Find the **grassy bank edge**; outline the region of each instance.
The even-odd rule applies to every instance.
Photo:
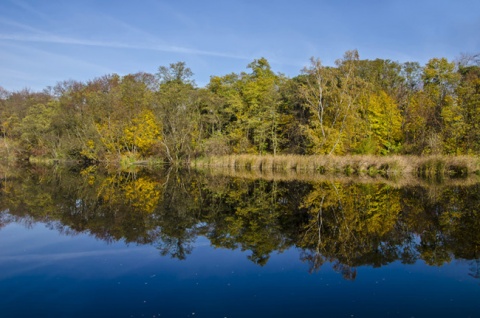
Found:
[[[191,167],[195,168],[212,169],[220,168],[224,169],[269,172],[294,172],[300,174],[304,173],[325,174],[337,174],[365,176],[381,176],[387,178],[392,178],[412,176],[429,179],[465,177],[472,174],[480,175],[480,156],[445,156],[441,155],[423,156],[367,156],[363,155],[335,156],[265,155],[229,155],[225,156],[199,158],[191,162]]]

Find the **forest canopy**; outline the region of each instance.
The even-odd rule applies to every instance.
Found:
[[[197,87],[193,79],[193,72],[183,61],[160,67],[155,74],[141,73],[124,75],[110,74],[85,82],[70,80],[61,82],[40,92],[33,92],[27,89],[11,92],[0,87],[0,152],[2,157],[13,157],[21,159],[36,157],[90,161],[108,161],[127,156],[137,159],[155,157],[170,163],[186,162],[196,157],[246,153],[251,154],[370,154],[374,155],[407,154],[425,155],[430,154],[480,154],[480,61],[478,55],[464,55],[455,62],[442,58],[432,58],[423,66],[416,62],[401,63],[385,59],[362,60],[356,50],[352,50],[336,61],[335,66],[324,66],[320,60],[315,58],[297,76],[290,78],[274,72],[266,58],[256,59],[247,65],[247,71],[212,77],[206,87]]]

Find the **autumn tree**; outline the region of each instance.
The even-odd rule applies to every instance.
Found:
[[[323,66],[319,59],[312,58],[308,67],[298,76],[291,78],[273,72],[266,58],[255,59],[247,65],[248,71],[212,77],[205,88],[196,87],[191,70],[182,61],[159,67],[157,74],[139,73],[121,76],[116,74],[106,75],[83,83],[71,80],[61,82],[38,93],[25,90],[10,93],[0,88],[0,135],[3,139],[2,153],[17,153],[25,157],[32,155],[59,158],[71,158],[89,161],[116,160],[127,157],[136,160],[144,157],[158,156],[170,163],[180,164],[199,156],[235,153],[266,154],[290,153],[303,154],[389,154],[402,152],[408,154],[474,154],[480,151],[478,121],[478,88],[479,68],[478,55],[462,56],[457,64],[442,58],[433,58],[423,68],[416,62],[400,63],[386,59],[360,60],[357,50],[348,51],[332,66]]]
[[[241,94],[240,75],[233,73],[221,77],[217,76],[211,77],[208,87],[209,90],[218,97],[220,105],[219,106],[218,111],[224,119],[224,124],[220,126],[218,131],[223,135],[225,135],[227,140],[227,147],[231,148],[234,153],[242,153],[251,152],[251,147],[248,135],[248,130],[244,129],[245,124],[248,120],[248,116],[244,111],[245,106]]]
[[[353,150],[358,153],[369,154],[379,154],[384,155],[399,152],[401,146],[402,136],[401,128],[402,122],[401,114],[397,104],[387,93],[382,90],[377,93],[371,93],[363,98],[360,102],[360,117],[357,121],[356,126],[362,127],[351,137],[356,141],[352,143]]]
[[[15,139],[19,137],[22,133],[20,123],[27,114],[30,107],[40,104],[44,105],[51,101],[51,96],[45,93],[39,93],[33,92],[28,89],[24,89],[16,92],[8,92],[5,90],[1,90],[0,115],[0,121],[2,133],[4,137],[11,137]]]
[[[427,112],[428,116],[426,119],[426,126],[428,130],[427,135],[427,145],[426,152],[435,153],[441,153],[443,150],[442,137],[441,133],[445,126],[445,118],[448,122],[450,114],[455,117],[456,110],[455,97],[454,93],[459,80],[459,76],[455,69],[455,64],[444,58],[432,58],[426,65],[422,76],[423,82],[423,90],[427,97],[427,101],[423,105],[423,107],[429,108]]]
[[[359,59],[358,51],[347,51],[342,59],[336,61],[337,68],[325,67],[321,64],[320,60],[312,58],[310,67],[303,70],[306,77],[306,83],[300,86],[300,93],[304,101],[304,106],[310,113],[310,122],[303,127],[310,144],[310,152],[317,154],[342,154],[349,150],[349,131],[358,115],[359,100],[364,91],[365,83],[356,73]]]
[[[456,91],[457,98],[457,102],[455,106],[448,110],[449,113],[444,112],[444,119],[448,124],[444,133],[446,140],[446,147],[449,152],[454,153],[471,153],[476,154],[480,153],[480,65],[472,65],[470,66],[460,66],[459,71],[461,79]]]
[[[198,94],[194,82],[191,78],[193,74],[190,68],[186,67],[184,62],[171,63],[169,67],[161,66],[157,75],[160,85],[159,90],[156,94],[156,99],[154,111],[156,117],[162,124],[162,138],[161,142],[166,157],[169,162],[174,164],[178,164],[183,160],[189,160],[194,154],[195,144],[198,140],[197,136],[199,133],[199,118],[200,114],[198,104]]]
[[[283,81],[282,77],[274,74],[268,62],[264,57],[254,61],[248,65],[252,72],[243,76],[241,95],[246,108],[243,115],[247,117],[245,121],[247,131],[256,151],[260,154],[271,152],[275,155],[279,151],[280,127],[282,119],[279,109],[280,102],[279,87]]]
[[[375,91],[382,91],[395,100],[401,100],[404,93],[405,79],[402,73],[402,64],[394,61],[381,59],[377,59],[373,60],[358,60],[357,75],[371,85],[371,89]]]
[[[235,153],[255,153],[260,154],[271,153],[275,154],[279,152],[283,139],[283,128],[286,122],[286,113],[281,111],[281,98],[280,89],[285,81],[284,77],[273,72],[268,61],[264,57],[253,61],[247,67],[252,71],[249,73],[231,74],[221,77],[212,77],[208,88],[220,97],[223,103],[222,114],[228,121],[225,128],[231,147]]]

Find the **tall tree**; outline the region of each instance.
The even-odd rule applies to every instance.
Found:
[[[233,151],[239,153],[254,153],[263,154],[269,152],[275,154],[280,151],[280,146],[282,142],[282,127],[285,121],[285,114],[281,114],[281,99],[280,88],[286,80],[283,76],[275,74],[271,69],[270,65],[264,57],[254,61],[247,66],[251,71],[250,73],[230,74],[223,77],[212,77],[208,88],[223,99],[224,106],[223,111],[226,117],[230,119],[226,128]]]
[[[280,138],[279,129],[281,118],[279,111],[280,100],[279,87],[283,81],[283,78],[273,73],[269,64],[265,58],[261,58],[252,62],[248,66],[252,71],[252,73],[244,76],[244,84],[242,88],[241,94],[246,104],[246,110],[249,116],[247,126],[252,135],[253,144],[259,154],[263,154],[270,151],[275,155],[279,150],[279,140]]]
[[[359,58],[358,51],[347,51],[342,59],[336,61],[337,68],[324,67],[318,59],[311,59],[311,66],[302,71],[306,76],[306,83],[300,86],[300,93],[304,100],[304,106],[310,113],[311,119],[309,123],[304,127],[305,133],[310,142],[310,152],[322,154],[340,154],[345,153],[348,149],[348,130],[358,114],[358,107],[360,98],[364,92],[365,85],[365,81],[357,76],[357,69]]]
[[[426,119],[426,124],[429,129],[426,152],[439,153],[443,151],[443,147],[441,134],[444,127],[444,122],[442,114],[445,108],[450,108],[454,107],[455,99],[454,93],[459,80],[459,76],[455,69],[455,64],[444,58],[432,58],[426,65],[422,74],[424,92],[431,102],[424,106],[433,108],[428,112],[429,116]]]
[[[402,118],[397,103],[385,92],[382,90],[378,92],[373,92],[365,96],[361,99],[359,108],[360,116],[355,123],[355,127],[359,127],[355,133],[349,135],[353,139],[352,146],[352,150],[357,153],[368,154],[379,154],[384,155],[399,152],[402,139],[401,124],[402,126]]]
[[[163,128],[161,142],[163,146],[165,156],[170,163],[177,164],[184,160],[189,160],[194,153],[196,137],[199,132],[199,118],[198,95],[192,79],[190,78],[193,74],[190,68],[186,67],[184,62],[173,63],[168,67],[161,66],[157,75],[160,83],[159,90],[156,95],[156,104],[154,112]]]
[[[476,65],[471,66],[460,66],[459,72],[461,79],[456,91],[457,98],[457,103],[455,108],[451,110],[453,116],[449,116],[445,118],[448,124],[445,130],[446,144],[448,150],[453,153],[457,153],[461,150],[462,153],[469,153],[480,154],[480,66]]]

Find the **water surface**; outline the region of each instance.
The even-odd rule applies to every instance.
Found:
[[[374,179],[360,182],[328,181],[273,181],[178,172],[108,173],[94,167],[84,169],[60,167],[54,169],[33,167],[5,175],[0,190],[0,309],[2,317],[362,317],[480,317],[480,297],[480,185],[463,183],[401,186]]]

